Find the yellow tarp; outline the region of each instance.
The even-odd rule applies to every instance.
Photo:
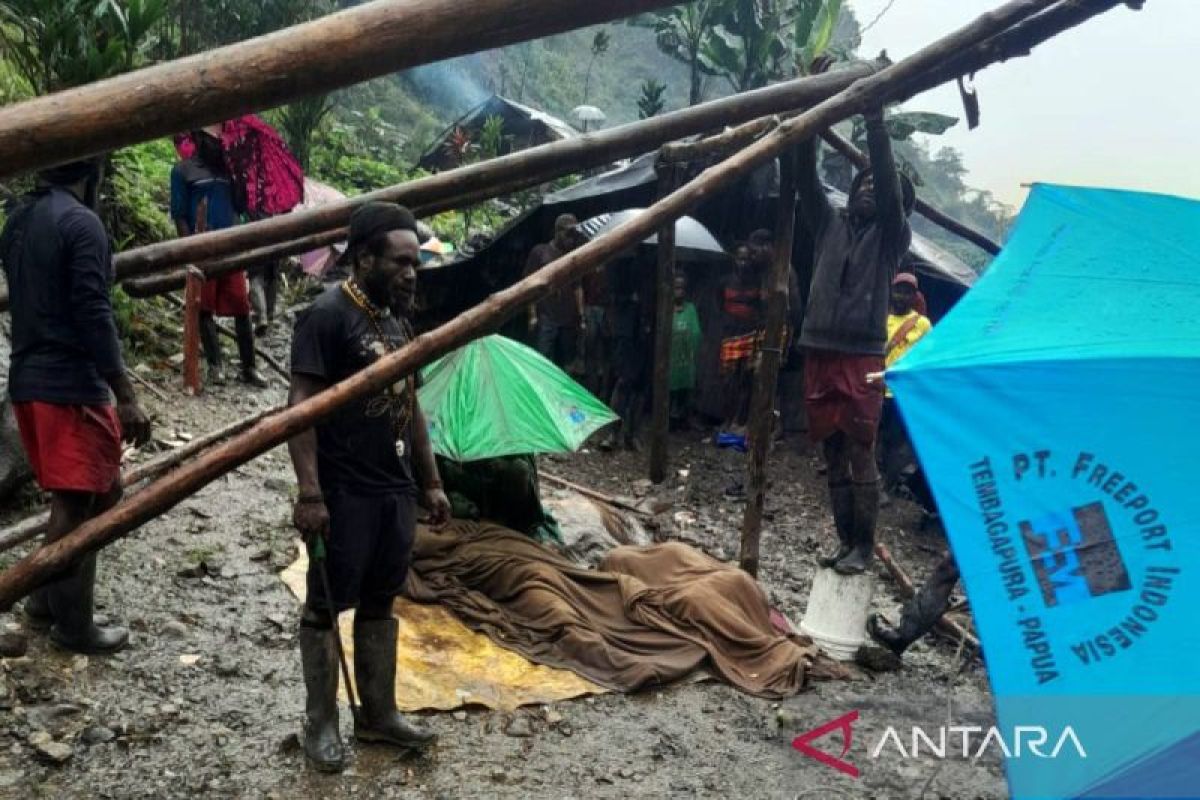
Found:
[[[498,646],[485,636],[471,631],[442,606],[417,604],[398,597],[393,610],[400,621],[397,650],[397,705],[402,711],[449,710],[472,704],[508,711],[523,705],[547,703],[607,691],[572,672],[534,664],[518,654]],[[301,603],[305,599],[308,558],[303,546],[298,544],[299,558],[283,572],[282,579]],[[353,612],[341,614],[340,633],[347,657],[352,664],[353,640]]]

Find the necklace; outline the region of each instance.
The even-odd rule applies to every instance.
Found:
[[[404,457],[406,453],[405,435],[415,414],[416,392],[416,378],[414,373],[405,378],[405,397],[398,396],[394,384],[389,383],[385,390],[386,398],[382,409],[373,402],[368,404],[367,413],[372,417],[386,412],[390,414],[396,439],[396,446],[399,456]],[[353,278],[349,278],[340,285],[344,293],[366,316],[385,354],[395,351],[384,332],[381,321],[392,315],[388,309],[381,309],[372,303]],[[407,320],[397,318],[407,340],[411,340],[412,332]]]

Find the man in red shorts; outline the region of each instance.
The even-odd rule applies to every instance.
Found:
[[[149,439],[150,423],[138,404],[123,363],[109,291],[114,276],[108,237],[97,215],[92,211],[101,172],[97,161],[70,163],[41,173],[36,190],[24,197],[0,235],[0,251],[11,296],[12,345],[9,388],[24,448],[41,488],[50,493],[50,516],[46,534],[47,543],[61,538],[88,519],[109,509],[121,498],[120,463],[122,438],[141,445]],[[97,557],[95,553],[85,556],[51,582],[30,594],[24,609],[32,624],[52,627],[51,638],[70,651],[93,654],[114,652],[127,644],[128,632],[122,627],[98,627],[92,619]]]
[[[171,214],[180,236],[228,228],[237,223],[239,210],[245,204],[237,202],[235,188],[224,159],[218,125],[190,134],[197,150],[195,154],[175,165],[171,174]],[[203,285],[201,299],[200,336],[208,367],[209,381],[217,384],[225,382],[223,360],[215,316],[233,317],[241,366],[240,378],[245,383],[262,389],[270,385],[257,371],[249,289],[245,270],[238,270],[206,280]]]
[[[897,172],[880,108],[865,114],[871,167],[859,173],[852,182],[846,210],[832,208],[817,172],[817,138],[800,147],[799,171],[800,217],[814,241],[813,276],[799,342],[805,351],[805,398],[810,437],[823,445],[833,514],[840,543],[836,552],[820,560],[844,575],[864,572],[872,556],[879,499],[879,478],[875,460],[875,440],[882,410],[883,390],[878,383],[868,383],[867,375],[883,371],[890,289],[893,277],[912,240],[907,218],[915,198],[911,184]]]

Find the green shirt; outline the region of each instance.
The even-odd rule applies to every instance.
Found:
[[[675,309],[671,345],[670,378],[670,391],[694,389],[696,382],[696,374],[697,354],[700,346],[701,330],[697,310],[692,302],[685,302],[682,307]]]

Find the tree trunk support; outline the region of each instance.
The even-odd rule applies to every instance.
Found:
[[[670,220],[658,232],[655,299],[656,305],[651,428],[649,466],[649,479],[657,485],[666,481],[669,455],[668,451],[670,399],[671,342],[673,330],[674,280],[676,265],[675,220]],[[679,168],[674,165],[661,165],[658,174],[658,194],[660,198],[667,196],[678,187]]]
[[[767,457],[774,431],[776,389],[787,336],[785,322],[788,315],[789,302],[788,291],[796,212],[796,166],[794,153],[788,152],[781,157],[780,190],[774,233],[774,254],[769,276],[765,331],[762,345],[757,356],[758,366],[754,381],[749,425],[748,482],[747,500],[743,518],[739,562],[742,569],[756,578],[758,573],[762,517],[765,499]]]
[[[193,267],[187,270],[185,276],[186,284],[184,305],[183,364],[183,376],[185,392],[193,396],[200,394],[203,388],[200,369],[200,335],[199,331],[200,317],[201,292],[205,279],[201,271]]]

